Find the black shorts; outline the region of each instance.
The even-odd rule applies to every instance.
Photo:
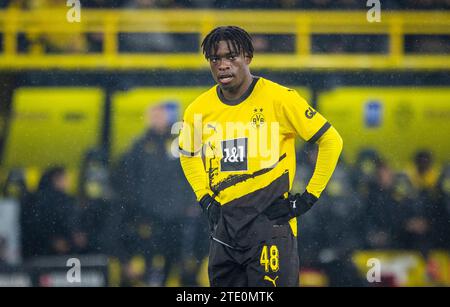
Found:
[[[210,247],[209,263],[208,270],[211,287],[293,287],[299,285],[299,261],[297,245],[297,239],[293,234],[289,224],[287,223],[282,225],[271,225],[272,228],[270,237],[265,241],[246,250],[239,250],[231,248],[212,239]]]

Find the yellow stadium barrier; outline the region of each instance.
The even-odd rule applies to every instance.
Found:
[[[389,11],[383,12],[381,22],[367,22],[366,11],[319,11],[211,10],[97,10],[81,9],[81,23],[71,23],[66,19],[67,9],[62,3],[61,8],[23,11],[12,8],[0,12],[0,29],[4,39],[4,49],[0,57],[0,69],[46,69],[53,68],[76,69],[149,69],[153,68],[176,69],[205,69],[207,66],[199,51],[194,53],[134,54],[119,53],[119,33],[188,33],[195,34],[202,38],[215,26],[227,24],[240,25],[253,34],[290,34],[295,36],[295,52],[287,54],[257,54],[252,65],[256,68],[287,69],[373,69],[379,70],[392,69],[426,69],[441,70],[450,68],[449,55],[415,54],[405,54],[403,46],[406,34],[450,35],[450,13],[433,11],[429,12],[413,12]],[[311,54],[311,43],[313,34],[380,34],[388,36],[390,48],[388,54]],[[76,37],[88,33],[96,33],[104,36],[104,44],[102,52],[98,54],[68,53],[57,55],[44,54],[40,44],[43,40],[58,36],[58,40],[74,38],[74,43],[81,49],[83,44],[77,41]],[[32,42],[31,51],[27,54],[19,53],[17,35],[23,32]]]
[[[450,143],[448,141],[448,131],[450,131],[450,88],[438,87],[418,87],[414,88],[400,87],[391,88],[369,87],[345,87],[321,93],[318,98],[318,107],[320,111],[337,129],[341,134],[344,140],[344,154],[349,162],[354,163],[358,153],[362,148],[371,148],[375,149],[390,162],[393,167],[398,169],[407,167],[407,162],[412,160],[414,153],[420,149],[428,149],[432,151],[437,162],[442,163],[449,162]]]
[[[68,167],[79,168],[82,158],[87,149],[99,145],[103,118],[104,93],[101,89],[91,88],[20,88],[15,91],[13,99],[13,112],[10,129],[7,137],[2,164],[5,168],[24,167],[37,167],[43,170],[51,165],[60,164]]]

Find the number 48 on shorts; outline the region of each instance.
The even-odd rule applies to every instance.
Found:
[[[264,268],[265,272],[277,272],[279,269],[279,251],[277,246],[276,245],[272,245],[270,246],[264,245],[262,248],[260,259],[260,263]]]

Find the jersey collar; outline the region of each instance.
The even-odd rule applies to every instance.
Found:
[[[239,104],[249,97],[253,91],[254,88],[260,78],[261,77],[253,76],[253,79],[251,84],[244,94],[239,98],[234,100],[230,100],[224,97],[224,96],[219,86],[216,87],[216,91],[219,98],[223,103],[232,106],[238,105]]]

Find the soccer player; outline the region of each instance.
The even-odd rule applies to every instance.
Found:
[[[180,158],[183,171],[194,191],[202,209],[208,217],[211,237],[208,272],[211,286],[297,286],[299,278],[299,260],[297,246],[297,217],[305,213],[315,204],[333,173],[341,151],[343,142],[337,131],[294,90],[251,74],[249,67],[254,51],[251,38],[245,30],[234,26],[217,27],[205,37],[201,45],[205,56],[210,65],[212,75],[217,85],[202,94],[189,105],[185,112],[179,138]],[[314,173],[303,193],[290,194],[295,172],[295,136],[300,136],[303,140],[320,145]]]

